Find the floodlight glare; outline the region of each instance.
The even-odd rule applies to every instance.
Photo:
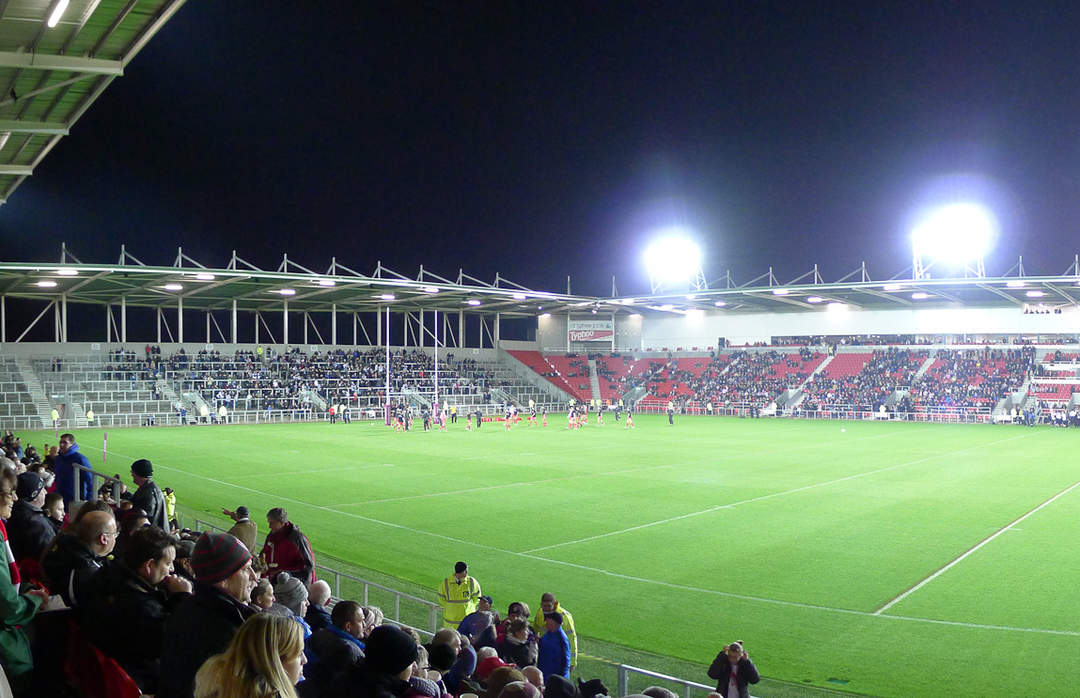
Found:
[[[1025,286],[1025,282],[1021,280],[1011,280],[1006,283],[1007,288],[1021,288]]]
[[[176,283],[169,283],[164,286],[164,290],[173,291],[179,291],[183,289],[183,285]]]
[[[318,285],[322,287],[332,287],[336,286],[336,281],[331,279],[318,279]]]
[[[295,290],[291,288],[282,288],[277,291],[280,295],[285,296],[291,296],[296,294]]]
[[[817,296],[811,296],[806,299],[808,303],[812,303],[814,304],[823,302],[825,300],[821,297]]]
[[[686,237],[677,235],[669,235],[656,240],[647,247],[644,254],[644,261],[649,275],[654,284],[685,284],[693,280],[701,268],[701,251],[698,245]]]
[[[471,306],[477,306],[481,305],[481,301],[477,299],[467,299],[467,304]]]
[[[772,291],[773,295],[779,295],[777,296],[786,295],[790,293],[789,289],[783,288],[777,288]]]
[[[215,275],[211,273],[202,272],[196,274],[195,277],[197,280],[208,281],[215,279]]]
[[[1038,290],[1028,290],[1025,295],[1031,298],[1039,298],[1045,296],[1045,292]]]
[[[950,264],[961,265],[980,259],[990,250],[997,232],[998,225],[993,213],[983,206],[973,203],[955,203],[936,208],[928,213],[912,232],[912,241],[915,254]]]
[[[915,300],[923,300],[929,298],[929,294],[924,292],[915,292],[911,294],[911,298]]]
[[[897,283],[888,283],[884,284],[882,288],[887,291],[897,291],[902,289],[904,285]]]
[[[36,286],[43,288],[53,288],[57,286],[57,284],[55,281],[47,280],[36,281]]]
[[[382,300],[391,301],[395,300],[395,296],[396,295],[387,293],[385,294],[380,294],[379,298]]]
[[[522,293],[514,293],[511,297],[515,300],[525,300],[526,298],[526,294]]]
[[[720,300],[722,301],[715,301],[714,304],[717,307],[722,307],[726,306],[727,302]]]
[[[74,276],[78,275],[78,271],[74,269],[60,269],[56,272],[61,276]]]

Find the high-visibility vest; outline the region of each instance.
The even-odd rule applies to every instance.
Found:
[[[444,619],[447,623],[458,624],[469,614],[477,610],[481,589],[479,582],[474,577],[468,576],[460,583],[452,576],[444,579],[438,589],[438,595],[444,610]]]

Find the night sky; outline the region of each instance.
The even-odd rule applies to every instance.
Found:
[[[331,258],[369,274],[377,261],[412,276],[420,265],[445,276],[465,271],[490,281],[496,272],[532,288],[562,290],[571,274],[575,293],[607,295],[614,274],[623,295],[648,291],[640,253],[656,229],[680,223],[697,232],[710,281],[730,268],[739,284],[773,267],[784,282],[819,262],[826,280],[835,280],[866,260],[875,279],[891,276],[910,264],[909,231],[913,212],[926,203],[972,197],[988,203],[1001,218],[1001,237],[986,267],[1002,274],[1023,254],[1027,273],[1062,274],[1080,247],[1080,66],[1076,48],[1080,5],[1063,2],[818,3],[538,2],[190,2],[179,11],[0,210],[0,260],[55,260],[62,239],[85,261],[116,262],[121,242],[147,264],[171,264],[178,246],[208,266],[224,266],[233,249],[250,262],[275,269],[282,254],[322,271]]]

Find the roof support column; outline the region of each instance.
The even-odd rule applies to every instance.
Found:
[[[161,343],[161,319],[162,309],[158,306],[156,314],[156,343],[159,344]]]
[[[306,346],[308,343],[308,326],[310,322],[309,314],[306,310],[303,314],[303,342]]]
[[[63,293],[61,297],[62,307],[62,323],[61,327],[62,335],[62,341],[66,343],[68,340],[67,326],[68,328],[67,315],[67,295]]]
[[[383,346],[383,322],[382,318],[383,314],[383,308],[379,307],[377,314],[377,346]],[[354,336],[355,334],[355,325],[354,327]]]
[[[105,341],[107,345],[112,342],[112,306],[106,303],[105,323],[106,321],[106,334]]]
[[[56,301],[53,302],[54,310],[54,343],[60,343],[60,303]]]
[[[260,321],[261,319],[260,312],[256,310],[255,313],[255,328],[254,339],[257,346],[260,342]]]
[[[460,310],[458,314],[458,330],[457,347],[461,348],[465,346],[465,337],[464,330],[465,332],[464,311]]]
[[[567,312],[567,329],[566,338],[567,336],[566,345],[566,352],[570,353],[571,344],[570,339],[570,334],[569,330],[571,325],[571,314],[569,310]]]
[[[210,327],[211,321],[210,311],[207,309],[205,318],[206,322],[206,343],[207,345],[211,344],[211,331]]]
[[[336,304],[331,304],[331,346],[337,346],[337,321]]]
[[[126,342],[127,340],[126,306],[126,296],[121,296],[121,324],[120,326],[121,342]]]
[[[181,345],[184,341],[183,305],[183,298],[181,295],[178,299],[177,314],[178,312],[178,325],[177,340]]]
[[[230,331],[231,343],[235,345],[237,341],[238,328],[237,323],[237,303],[235,299],[232,302],[231,312]]]
[[[354,348],[357,344],[358,335],[357,337],[357,313],[354,311],[352,314],[352,321],[353,343]]]
[[[288,302],[286,299],[283,303],[283,338],[282,343],[287,349],[289,342],[289,333],[288,310]]]
[[[425,346],[425,340],[424,333],[425,335],[424,320],[424,312],[422,308],[418,312],[418,344],[421,348]]]
[[[0,295],[0,343],[6,343],[6,296]]]
[[[497,312],[496,311],[494,325],[493,348],[497,350],[500,342],[500,325],[501,313]]]

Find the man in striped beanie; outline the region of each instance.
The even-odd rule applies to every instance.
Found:
[[[161,677],[157,694],[158,698],[192,698],[195,674],[206,659],[225,650],[236,631],[255,611],[247,605],[258,577],[252,570],[252,558],[244,544],[231,535],[223,533],[203,533],[196,543],[191,562],[196,579],[194,594],[180,605],[166,623],[166,638],[163,650]]]

